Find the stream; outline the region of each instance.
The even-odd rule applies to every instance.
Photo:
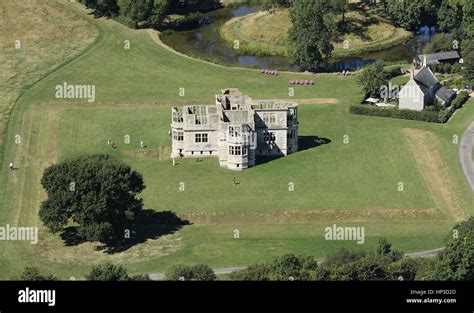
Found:
[[[288,58],[283,56],[264,56],[242,55],[236,52],[233,48],[229,47],[219,34],[219,29],[222,24],[234,17],[242,16],[260,11],[261,7],[251,6],[243,6],[233,9],[225,8],[210,12],[206,15],[206,19],[211,22],[194,29],[182,31],[177,31],[170,35],[162,36],[162,41],[169,46],[178,51],[193,57],[229,66],[276,69],[281,70],[299,71],[298,67],[292,64]],[[427,27],[423,27],[417,32],[415,37],[406,43],[386,50],[361,55],[354,57],[339,59],[331,59],[325,71],[330,72],[339,72],[343,70],[357,70],[366,65],[382,60],[390,62],[406,62],[411,63],[414,57],[420,53],[423,46],[430,39],[432,35],[436,34],[436,29]]]

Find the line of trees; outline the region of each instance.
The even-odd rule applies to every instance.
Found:
[[[160,23],[167,14],[171,6],[171,0],[80,0],[86,7],[92,10],[95,17],[99,17],[116,18],[128,26],[136,28],[144,24],[148,25]]]
[[[136,275],[132,275],[128,274],[126,268],[120,265],[116,265],[109,262],[106,262],[92,267],[88,274],[86,274],[85,279],[89,281],[146,281],[150,280],[149,276],[140,274]],[[26,267],[21,274],[19,278],[13,278],[13,280],[26,281],[58,281],[59,279],[55,276],[51,274],[42,272],[36,267]]]
[[[231,274],[231,280],[273,281],[304,280],[327,281],[363,281],[426,280],[469,281],[474,280],[474,216],[467,221],[461,222],[455,226],[445,240],[446,248],[437,258],[404,257],[403,252],[396,250],[384,239],[380,239],[376,248],[370,251],[352,252],[342,249],[330,256],[323,262],[319,263],[311,256],[288,254],[279,257],[270,262],[251,265],[247,269]]]
[[[206,12],[221,7],[220,0],[182,0],[178,1],[168,0],[80,0],[86,7],[93,10],[94,17],[102,17],[115,18],[120,22],[130,27],[135,28],[146,26],[159,26],[168,14],[173,14],[187,15],[193,12]]]
[[[410,30],[415,31],[421,26],[425,25],[432,26],[438,26],[441,31],[453,34],[453,39],[460,41],[466,41],[466,45],[462,48],[467,48],[468,41],[474,39],[474,2],[470,0],[385,0],[386,12],[390,19],[397,25]]]

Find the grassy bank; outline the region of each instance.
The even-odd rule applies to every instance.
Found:
[[[0,8],[2,15],[0,22],[0,28],[2,32],[0,39],[0,71],[1,75],[0,102],[0,148],[4,133],[4,129],[13,106],[17,98],[31,85],[61,64],[77,55],[94,40],[97,35],[97,31],[94,26],[84,19],[78,19],[76,14],[67,9],[63,4],[52,1],[46,5],[36,1],[1,1]]]
[[[288,10],[279,10],[275,14],[271,14],[265,11],[234,18],[223,25],[220,30],[221,36],[232,48],[238,40],[238,51],[243,54],[249,54],[261,56],[268,55],[287,55],[288,38],[287,33],[291,25]],[[356,56],[365,53],[380,51],[402,44],[412,38],[412,34],[404,29],[395,27],[385,20],[375,16],[369,17],[360,11],[352,11],[347,14],[346,30],[338,41],[333,43],[335,48],[332,57],[339,58]]]

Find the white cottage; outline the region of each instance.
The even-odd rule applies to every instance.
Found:
[[[425,59],[422,68],[419,70],[412,69],[411,78],[409,82],[402,88],[399,94],[399,109],[405,109],[410,110],[421,111],[428,105],[432,105],[436,98],[444,107],[448,107],[455,96],[455,91],[443,88],[431,70],[426,64],[426,57]]]

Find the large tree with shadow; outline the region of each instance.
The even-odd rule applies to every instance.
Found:
[[[94,155],[75,158],[50,166],[45,170],[41,182],[47,194],[47,199],[41,205],[39,215],[43,223],[54,233],[63,232],[67,227],[72,225],[77,231],[77,235],[85,241],[97,241],[108,244],[121,240],[142,212],[143,201],[136,196],[144,190],[145,186],[141,175],[130,167],[113,157],[105,155]]]

